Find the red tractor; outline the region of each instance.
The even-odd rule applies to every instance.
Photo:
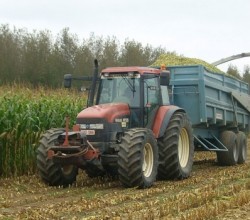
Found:
[[[62,185],[66,186],[75,182],[79,167],[83,169],[89,177],[94,177],[106,175],[118,175],[120,181],[126,187],[133,187],[146,188],[151,186],[156,179],[183,179],[189,176],[192,168],[194,148],[191,124],[184,109],[170,104],[169,98],[169,72],[161,69],[144,67],[117,67],[107,68],[98,73],[98,64],[95,59],[95,67],[88,99],[88,107],[82,110],[78,115],[73,129],[69,129],[68,121],[65,129],[50,129],[41,138],[37,153],[37,164],[42,180],[50,185]],[[70,87],[73,76],[65,75],[65,87]]]

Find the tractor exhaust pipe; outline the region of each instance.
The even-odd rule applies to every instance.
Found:
[[[91,86],[88,97],[88,100],[87,107],[93,106],[94,102],[94,98],[95,94],[96,86],[98,78],[98,61],[96,58],[94,61],[94,69],[92,81]]]

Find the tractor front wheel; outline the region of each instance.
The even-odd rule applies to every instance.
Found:
[[[192,169],[193,161],[194,149],[192,129],[191,125],[187,117],[186,113],[180,112],[176,112],[178,113],[174,113],[170,120],[167,128],[163,136],[158,140],[159,150],[159,159],[158,178],[163,180],[168,179],[182,179],[187,178],[190,174]]]
[[[129,130],[125,132],[120,145],[120,149],[118,155],[118,172],[119,178],[122,184],[126,187],[133,187],[146,188],[151,186],[155,180],[157,175],[158,159],[158,149],[156,141],[153,134],[151,130],[143,128],[135,128]]]
[[[64,132],[64,129],[51,129],[46,132],[42,137],[40,141],[40,144],[37,150],[37,167],[41,177],[44,182],[49,185],[54,186],[67,186],[73,183],[76,179],[77,174],[78,172],[78,168],[72,165],[68,165],[62,166],[59,164],[55,164],[52,159],[49,159],[47,155],[48,153],[49,148],[55,144],[59,135]]]

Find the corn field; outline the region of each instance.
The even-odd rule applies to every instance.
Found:
[[[82,94],[80,96],[77,92],[67,91],[62,89],[54,90],[47,90],[43,88],[33,89],[29,89],[22,86],[14,85],[16,86],[8,86],[0,87],[0,167],[0,176],[13,176],[25,174],[31,174],[35,172],[36,168],[36,150],[41,134],[46,130],[53,127],[65,127],[65,117],[69,116],[71,120],[71,124],[73,124],[77,114],[85,104],[85,99]]]

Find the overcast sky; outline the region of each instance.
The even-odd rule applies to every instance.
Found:
[[[93,31],[97,36],[115,36],[122,44],[126,38],[140,42],[144,45],[149,44],[155,47],[160,46],[165,48],[169,51],[174,51],[185,56],[199,58],[208,62],[212,62],[233,55],[245,52],[250,52],[250,0],[66,0],[44,0],[40,1],[32,0],[0,0],[0,24],[9,24],[11,28],[15,27],[20,28],[27,28],[28,31],[37,30],[50,30],[55,37],[64,27],[69,27],[70,33],[77,34],[79,39],[88,38]],[[237,65],[242,72],[244,65],[250,65],[250,57],[230,62],[234,65]],[[225,71],[230,63],[226,63],[217,67]]]

